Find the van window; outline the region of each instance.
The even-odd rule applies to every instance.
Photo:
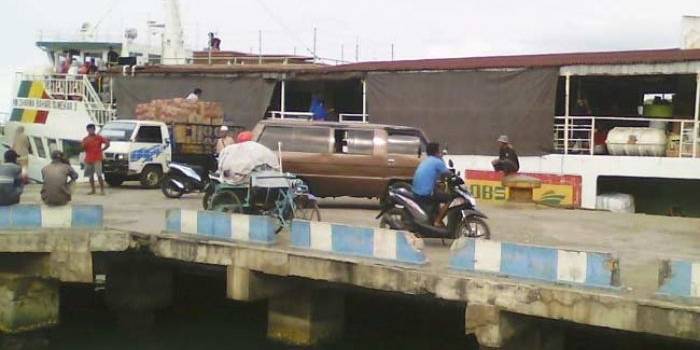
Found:
[[[335,129],[335,153],[366,155],[372,155],[374,148],[373,137],[374,139],[374,130],[364,130],[342,129]]]
[[[387,153],[392,154],[419,155],[419,150],[424,152],[424,145],[422,145],[420,137],[416,135],[405,134],[395,133],[389,133],[387,139]]]
[[[278,150],[278,142],[282,142],[282,150],[288,152],[323,153],[329,153],[330,143],[330,129],[323,127],[294,127],[266,126],[259,138],[258,142],[273,150]]]
[[[45,156],[47,156],[42,139],[38,137],[33,137],[34,142],[36,147],[37,152],[37,156],[41,158],[48,158]]]
[[[163,141],[161,131],[161,126],[153,126],[141,125],[138,130],[136,137],[135,142],[150,143],[162,143]]]

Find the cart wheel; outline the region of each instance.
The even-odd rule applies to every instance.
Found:
[[[298,196],[294,199],[295,205],[294,218],[297,219],[312,221],[321,221],[321,216],[319,207],[316,199],[309,198],[308,196]]]
[[[210,210],[214,211],[230,213],[243,213],[243,207],[239,198],[234,192],[230,191],[221,191],[212,195],[211,201]]]

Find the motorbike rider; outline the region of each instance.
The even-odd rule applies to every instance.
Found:
[[[437,143],[429,143],[426,150],[428,155],[418,166],[413,177],[412,188],[413,192],[419,199],[425,203],[435,203],[439,204],[438,214],[435,216],[434,226],[439,227],[444,226],[443,220],[447,212],[448,206],[447,204],[451,199],[449,195],[435,188],[437,182],[441,177],[451,173],[443,160],[440,150],[440,145]]]

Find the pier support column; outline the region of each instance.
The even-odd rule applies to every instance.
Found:
[[[295,289],[300,287],[300,283],[292,279],[266,275],[262,273],[243,268],[232,266],[227,266],[227,297],[234,300],[247,302],[250,301],[256,301],[274,297],[290,292]]]
[[[7,273],[1,273],[0,278],[0,332],[7,333],[19,333],[48,327],[57,324],[59,319],[59,282],[52,279]]]
[[[344,324],[344,297],[337,291],[322,289],[299,289],[270,299],[268,306],[268,338],[289,344],[306,346],[316,344],[339,337],[342,333]]]
[[[522,349],[545,350],[557,350],[564,349],[564,334],[561,328],[553,327],[550,323],[546,324],[532,318],[502,311],[491,305],[471,304],[467,306],[465,324],[467,334],[475,334],[481,349]]]
[[[154,311],[168,307],[173,301],[173,271],[168,267],[144,260],[136,259],[133,261],[115,264],[109,267],[106,284],[106,292],[105,296],[107,305],[116,312],[121,325],[130,330],[138,332],[147,331],[154,321]]]

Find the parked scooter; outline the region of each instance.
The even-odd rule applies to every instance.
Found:
[[[388,192],[387,200],[377,218],[381,218],[381,227],[386,227],[397,230],[407,230],[425,238],[457,239],[463,237],[490,239],[490,230],[485,220],[488,217],[477,209],[475,198],[471,195],[459,173],[455,171],[453,163],[450,159],[449,164],[451,174],[445,178],[443,182],[446,191],[452,198],[449,204],[449,208],[446,216],[447,222],[446,227],[437,227],[433,225],[439,207],[439,203],[425,203],[414,194],[410,185],[406,183],[398,183],[392,186]]]
[[[170,163],[168,172],[165,176],[161,184],[161,189],[164,195],[169,198],[179,198],[185,194],[194,192],[195,191],[205,192],[205,188],[207,188],[210,181],[210,177],[205,175],[204,167],[179,163]],[[205,203],[209,201],[205,193]]]

